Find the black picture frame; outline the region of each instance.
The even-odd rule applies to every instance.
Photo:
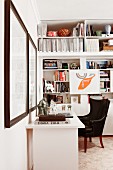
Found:
[[[32,39],[29,34],[27,29],[22,20],[19,14],[11,0],[5,0],[5,4],[4,23],[4,61],[4,124],[5,128],[9,128],[11,127],[27,116],[30,112],[35,110],[36,108],[36,115],[37,113],[37,49]],[[25,109],[22,113],[20,110],[20,113],[16,115],[12,118],[11,113],[11,93],[11,89],[10,91],[12,81],[11,76],[11,62],[12,62],[10,54],[11,54],[10,44],[11,34],[10,30],[11,20],[11,16],[10,18],[11,13],[12,11],[18,23],[21,27],[25,33],[25,49],[26,47],[25,54],[25,73],[23,78],[25,81],[25,90],[24,88],[25,96],[25,101],[24,99],[25,105]],[[35,60],[35,79],[36,77],[35,86],[35,103],[34,107],[30,108],[29,107],[29,41],[32,43],[35,50],[35,55],[36,53]],[[17,76],[18,78],[18,75]]]

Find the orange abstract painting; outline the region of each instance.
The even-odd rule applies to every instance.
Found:
[[[91,81],[95,75],[95,74],[92,76],[87,78],[83,78],[83,79],[80,83],[78,87],[78,90],[81,90],[86,88],[91,82]]]

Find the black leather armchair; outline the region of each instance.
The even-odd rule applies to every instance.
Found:
[[[84,123],[85,127],[84,129],[80,128],[79,130],[78,128],[78,134],[79,136],[83,136],[84,138],[84,152],[86,152],[87,148],[87,138],[89,137],[91,143],[91,137],[99,137],[100,139],[100,143],[102,148],[104,148],[104,146],[102,140],[102,134],[104,126],[108,111],[110,102],[108,99],[97,100],[90,98],[90,110],[89,114],[82,116],[78,116],[80,120]]]

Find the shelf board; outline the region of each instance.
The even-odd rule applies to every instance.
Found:
[[[56,71],[56,70],[60,71],[71,70],[69,69],[43,69],[44,72],[49,71]]]
[[[113,93],[113,92],[104,92],[100,91],[101,94],[108,94]]]
[[[110,82],[110,80],[100,80],[100,82]]]
[[[70,82],[68,81],[53,81],[56,82]]]
[[[96,39],[103,40],[106,39],[104,40],[113,39],[113,36],[86,36],[86,39]]]
[[[38,53],[39,57],[48,58],[48,57],[50,58],[54,57],[52,58],[58,57],[56,58],[62,59],[62,57],[64,57],[68,59],[71,59],[69,58],[70,56],[72,60],[72,58],[75,59],[80,59],[80,57],[86,57],[86,59],[89,59],[94,58],[95,60],[98,59],[102,59],[104,56],[104,58],[107,57],[106,59],[111,59],[109,58],[113,59],[113,52],[109,51],[111,52],[106,52],[100,51],[102,52],[40,52]]]
[[[70,92],[45,92],[42,94],[62,94],[60,95],[65,94],[70,94]]]
[[[61,37],[55,36],[57,37],[51,37],[47,36],[45,37],[39,37],[39,39],[73,39],[80,38],[84,38],[84,36],[71,36],[65,37]]]

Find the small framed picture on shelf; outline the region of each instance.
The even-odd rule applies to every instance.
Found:
[[[57,104],[59,104],[63,103],[63,96],[57,96],[56,101]]]

